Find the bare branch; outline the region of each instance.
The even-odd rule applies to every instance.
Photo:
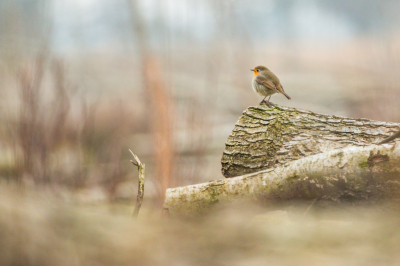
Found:
[[[138,167],[139,175],[138,189],[138,193],[135,208],[133,213],[133,217],[136,218],[138,217],[139,211],[141,207],[143,201],[144,191],[145,171],[145,164],[141,163],[141,162],[137,155],[135,155],[129,148],[130,153],[131,153],[135,160],[136,161],[131,160],[132,164],[133,164]]]
[[[393,141],[395,139],[400,137],[400,131],[399,131],[395,133],[391,136],[385,139],[378,143],[379,144],[383,144]]]

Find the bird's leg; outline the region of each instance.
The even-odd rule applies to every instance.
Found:
[[[267,106],[274,106],[274,104],[269,101],[272,95],[271,94],[266,102],[265,100],[267,96],[268,98],[268,95],[264,97],[264,98],[260,103],[260,104],[264,102],[265,102]]]
[[[261,103],[265,102],[265,98],[267,97],[266,95],[260,103],[261,105]]]
[[[272,106],[276,105],[272,103],[269,101],[270,100],[272,95],[269,96],[268,100],[267,102],[266,100],[264,99],[268,97],[268,95],[264,97],[264,98],[260,103],[261,105],[264,101],[266,105],[268,106]]]

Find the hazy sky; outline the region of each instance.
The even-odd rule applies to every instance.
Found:
[[[207,40],[211,39],[222,30],[222,34],[230,33],[229,37],[236,37],[240,38],[243,33],[247,36],[257,39],[273,40],[287,38],[310,41],[316,40],[341,41],[351,38],[357,31],[353,21],[338,12],[321,7],[316,1],[292,1],[290,7],[281,6],[280,1],[264,1],[256,0],[250,5],[248,1],[236,1],[220,4],[210,1],[164,0],[165,1],[148,0],[139,2],[140,12],[146,20],[153,40],[157,40],[160,34],[169,34],[177,38],[189,38],[193,40]],[[62,49],[78,46],[85,46],[89,47],[106,45],[119,46],[132,42],[130,11],[126,0],[56,0],[52,8],[54,21],[53,38],[55,46]]]

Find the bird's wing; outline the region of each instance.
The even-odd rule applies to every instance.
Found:
[[[274,91],[278,93],[277,89],[276,88],[276,87],[272,81],[268,80],[265,78],[259,75],[257,75],[255,81],[259,84],[265,86],[265,87]]]

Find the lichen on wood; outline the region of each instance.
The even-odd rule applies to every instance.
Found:
[[[366,119],[355,119],[337,116],[319,114],[304,110],[280,106],[268,107],[264,105],[249,107],[238,120],[232,132],[226,142],[226,146],[222,158],[222,172],[225,177],[234,177],[284,165],[289,162],[315,154],[351,146],[364,146],[376,143],[400,128],[400,123],[383,122]]]
[[[400,141],[382,145],[374,145],[400,128],[400,124],[318,114],[308,111],[280,106],[268,107],[264,105],[256,107],[249,107],[239,119],[227,140],[222,159],[222,173],[228,178],[190,186],[168,189],[166,195],[164,206],[172,215],[199,215],[233,202],[247,200],[257,201],[272,206],[277,202],[284,203],[294,200],[309,200],[318,205],[324,203],[328,206],[344,202],[356,202],[371,203],[388,199],[395,201],[400,199]]]
[[[330,205],[339,203],[360,201],[372,203],[381,201],[385,199],[400,200],[400,142],[393,145],[372,145],[360,147],[353,146],[313,155],[299,159],[278,167],[242,176],[183,187],[173,188],[167,190],[164,206],[173,215],[192,216],[206,213],[217,206],[222,206],[236,201],[251,200],[262,202],[270,206],[274,203],[280,203],[292,200],[308,200],[319,199],[319,204],[323,203]],[[389,158],[376,160],[373,158]]]

